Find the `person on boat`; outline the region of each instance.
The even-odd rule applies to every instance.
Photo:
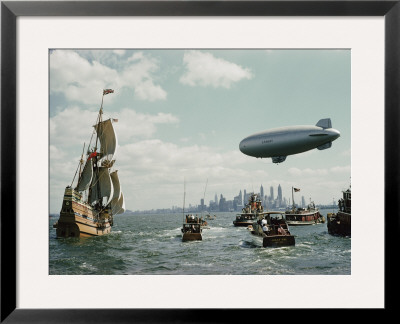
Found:
[[[285,230],[282,226],[283,225],[279,225],[278,232],[280,235],[286,235],[286,231]]]
[[[264,233],[267,234],[268,234],[269,229],[268,228],[267,224],[263,224],[263,227],[262,228]]]

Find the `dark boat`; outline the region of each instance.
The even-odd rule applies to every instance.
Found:
[[[344,197],[338,201],[338,207],[339,209],[337,213],[327,213],[327,222],[328,232],[333,235],[346,236],[351,236],[351,187],[347,190],[342,192]]]
[[[216,215],[215,214],[212,216],[209,214],[207,214],[206,217],[206,219],[211,220],[215,220],[216,219]]]
[[[325,223],[325,219],[320,213],[318,208],[316,208],[314,202],[312,202],[305,208],[299,208],[295,206],[294,199],[293,191],[297,191],[301,190],[292,187],[292,196],[293,206],[285,211],[286,220],[287,224],[292,226],[305,225],[312,225],[321,223]]]
[[[286,219],[287,224],[292,226],[305,225],[312,225],[321,223],[325,223],[325,219],[319,212],[318,207],[317,209],[312,201],[307,208],[292,208],[285,211]]]
[[[251,194],[249,198],[249,200],[245,207],[242,209],[242,213],[236,215],[236,219],[233,222],[234,226],[239,226],[246,227],[253,224],[254,220],[256,220],[259,213],[263,211],[263,208],[261,204],[261,200],[259,198],[257,194]]]
[[[274,247],[291,246],[295,245],[295,240],[294,236],[290,233],[289,228],[285,220],[285,213],[276,211],[269,212],[264,212],[259,214],[257,220],[249,228],[251,234],[262,239],[262,247]]]
[[[202,240],[202,226],[199,218],[198,217],[194,217],[194,215],[186,215],[185,223],[183,223],[183,226],[181,230],[183,234],[182,237],[182,241],[187,241]]]

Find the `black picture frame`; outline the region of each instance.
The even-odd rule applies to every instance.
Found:
[[[79,323],[94,322],[98,323],[197,322],[221,322],[234,321],[242,315],[243,310],[219,309],[211,312],[199,309],[73,309],[16,309],[16,248],[17,164],[16,147],[17,143],[16,78],[16,18],[22,16],[385,16],[385,180],[385,206],[381,207],[385,215],[385,310],[393,309],[396,298],[388,298],[394,295],[398,280],[394,274],[397,269],[394,265],[398,252],[392,254],[399,232],[399,216],[397,204],[399,200],[399,163],[400,149],[399,144],[400,64],[400,7],[399,0],[336,1],[332,0],[310,1],[267,1],[7,1],[1,2],[1,288],[1,321],[8,323]],[[374,152],[366,152],[366,159]],[[260,316],[252,314],[254,321]]]

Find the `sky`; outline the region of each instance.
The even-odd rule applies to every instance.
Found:
[[[104,118],[117,118],[118,122],[114,123],[119,145],[114,157],[124,194],[126,209],[134,211],[177,207],[182,209],[185,190],[185,205],[198,205],[204,196],[206,205],[216,194],[230,200],[242,190],[259,192],[262,184],[267,195],[272,185],[276,197],[278,184],[282,187],[283,197],[290,199],[292,186],[301,189],[295,196],[295,201],[300,202],[301,196],[318,204],[330,204],[341,197],[341,191],[349,188],[351,172],[351,50],[322,50],[228,49],[224,50],[202,49],[175,50],[121,49],[54,49],[49,51],[49,97],[50,213],[60,212],[65,187],[71,184],[79,162],[84,144],[89,142],[101,103],[103,89],[113,89],[114,93],[104,96]],[[270,158],[259,159],[245,155],[239,150],[239,142],[248,135],[272,128],[296,125],[315,125],[321,118],[331,118],[332,126],[342,134],[329,149],[312,151],[288,156],[285,162],[275,165]]]

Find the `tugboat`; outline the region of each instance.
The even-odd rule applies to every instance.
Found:
[[[66,187],[59,219],[53,226],[56,230],[57,237],[82,237],[97,236],[110,233],[113,225],[113,216],[117,214],[122,214],[125,210],[124,196],[121,189],[117,170],[112,171],[115,160],[113,159],[117,146],[117,139],[113,124],[119,120],[111,118],[103,121],[103,102],[104,96],[115,91],[111,89],[104,89],[101,105],[93,132],[86,155],[84,156],[85,144],[80,161],[71,184]],[[78,175],[76,186],[73,186],[76,175]],[[96,135],[92,144],[92,141],[94,133]]]
[[[251,234],[257,237],[262,238],[262,247],[274,247],[291,246],[295,245],[295,240],[294,236],[290,233],[289,228],[285,220],[285,213],[277,211],[272,211],[268,212],[259,213],[257,221],[247,228],[250,230]]]
[[[263,208],[261,204],[261,200],[259,198],[257,194],[251,194],[249,198],[249,200],[245,207],[242,209],[242,213],[236,215],[236,219],[233,222],[234,226],[239,226],[246,227],[253,224],[254,220],[258,219],[257,218],[258,213],[262,212]]]
[[[293,203],[292,208],[287,209],[285,212],[286,217],[286,221],[288,225],[296,226],[301,225],[312,225],[321,223],[325,223],[325,218],[319,213],[319,209],[315,207],[314,202],[310,202],[307,208],[299,208],[295,206],[294,199],[293,191],[296,192],[301,190],[292,187],[292,199]]]
[[[187,215],[186,216],[185,223],[183,223],[183,226],[181,230],[183,234],[182,237],[182,241],[187,241],[202,240],[202,226],[199,218],[189,214]]]
[[[184,192],[183,207],[182,211],[184,219],[183,221],[183,225],[181,229],[182,233],[182,240],[183,242],[187,241],[191,241],[202,240],[202,225],[200,219],[196,216],[192,215],[192,214],[184,216],[185,204],[185,197],[186,193],[185,186],[185,181],[184,184]]]
[[[351,237],[351,185],[350,188],[343,192],[343,198],[338,201],[338,205],[339,211],[336,213],[327,213],[327,220],[328,233],[333,234],[331,235],[347,236]]]

